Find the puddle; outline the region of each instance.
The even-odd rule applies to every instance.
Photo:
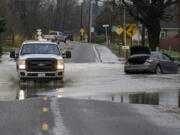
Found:
[[[100,100],[114,102],[136,104],[144,104],[159,105],[171,107],[180,107],[180,90],[179,92],[180,84],[180,75],[146,75],[142,74],[134,75],[125,75],[123,71],[123,66],[120,64],[115,64],[85,63],[81,64],[71,63],[66,64],[66,69],[64,81],[63,83],[54,81],[49,82],[41,81],[43,82],[34,81],[36,82],[31,81],[23,83],[19,83],[16,70],[16,65],[14,61],[8,58],[8,55],[4,55],[1,57],[2,63],[0,63],[0,69],[4,72],[0,72],[0,101],[4,101],[8,100],[12,101],[17,99],[21,100],[29,98],[46,96],[51,97],[59,97],[84,99],[93,100]]]
[[[23,84],[20,85],[20,89],[17,92],[16,99],[21,100],[28,99],[26,98],[41,97],[45,96],[52,97],[64,98],[62,97],[79,99],[92,100],[97,100],[106,101],[123,103],[134,104],[140,104],[155,105],[159,105],[167,107],[176,108],[180,107],[180,90],[167,91],[161,92],[154,92],[150,93],[146,92],[126,93],[121,93],[97,94],[92,94],[81,96],[76,96],[68,95],[68,92],[65,90],[68,88],[66,88],[64,83],[58,83],[54,81],[55,82],[38,82],[37,84],[33,82],[31,82],[27,85],[28,84],[23,85]]]
[[[166,92],[148,93],[144,92],[136,93],[119,93],[110,95],[99,95],[84,97],[77,97],[81,99],[81,98],[85,99],[94,100],[108,101],[115,102],[123,103],[134,104],[139,104],[156,105],[160,105],[166,107],[175,108],[179,108],[180,106],[180,91],[175,91],[173,92]]]
[[[17,90],[16,97],[16,99],[21,100],[28,99],[26,98],[41,97],[45,96],[52,97],[62,97],[62,95],[64,91],[64,83],[60,81],[29,81],[27,82],[20,82],[19,90]]]

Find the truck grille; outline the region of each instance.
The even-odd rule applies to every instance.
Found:
[[[34,72],[34,71],[37,72],[47,72],[54,71],[56,70],[57,60],[55,59],[27,59],[26,61],[27,67],[27,71]]]

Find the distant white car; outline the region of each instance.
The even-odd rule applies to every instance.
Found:
[[[46,41],[24,41],[22,45],[18,54],[15,53],[15,51],[11,51],[10,56],[12,58],[17,58],[17,69],[20,79],[20,80],[31,79],[44,79],[42,78],[49,79],[58,79],[62,80],[63,78],[64,70],[65,66],[64,68],[63,56],[67,58],[70,58],[72,53],[67,51],[66,54],[61,54],[58,44],[52,42]]]
[[[62,32],[58,31],[52,31],[54,32],[49,32],[48,35],[44,35],[44,38],[53,42],[57,42],[59,45],[60,42],[64,42],[66,38],[65,37]]]

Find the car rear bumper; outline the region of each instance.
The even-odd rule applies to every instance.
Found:
[[[130,73],[137,73],[146,72],[153,73],[154,71],[154,67],[151,65],[125,65],[124,70],[125,72]]]
[[[29,72],[25,70],[20,70],[19,69],[18,74],[21,80],[22,79],[59,79],[63,78],[64,72],[65,71],[62,71],[58,70],[60,71],[46,72]]]

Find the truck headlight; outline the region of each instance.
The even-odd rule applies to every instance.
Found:
[[[57,61],[57,69],[60,70],[64,70],[64,62],[60,61]]]
[[[19,61],[18,64],[18,68],[21,69],[26,69],[26,65],[25,61]]]

